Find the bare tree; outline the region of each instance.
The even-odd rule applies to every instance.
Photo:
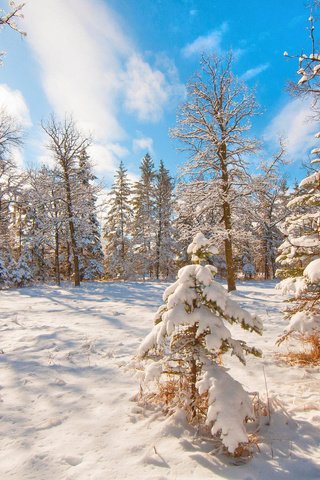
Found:
[[[316,40],[316,30],[315,23],[320,5],[320,1],[316,0],[312,0],[308,6],[310,9],[310,14],[308,19],[309,25],[307,29],[309,33],[310,43],[310,49],[307,53],[303,51],[299,54],[290,54],[285,50],[284,55],[285,57],[298,60],[298,68],[297,73],[300,77],[298,81],[290,81],[288,84],[288,89],[291,94],[302,97],[311,96],[313,101],[312,107],[315,112],[315,119],[319,120],[319,106],[318,104],[320,96],[320,51],[318,43]]]
[[[21,30],[17,23],[17,19],[23,18],[22,10],[26,3],[17,3],[11,0],[7,3],[9,3],[10,11],[6,12],[2,9],[0,9],[0,27],[7,26],[21,34],[22,36],[26,36],[26,32]],[[0,52],[0,65],[2,62],[2,58],[5,52]]]
[[[23,18],[23,15],[22,10],[25,5],[25,3],[18,3],[18,4],[14,1],[9,1],[9,5],[10,9],[8,12],[4,12],[1,8],[0,11],[0,25],[4,26],[5,25],[9,26],[12,29],[25,36],[27,34],[21,30],[15,21],[19,18]]]
[[[229,53],[226,57],[208,56],[203,56],[201,64],[201,70],[189,84],[187,101],[180,107],[177,120],[177,126],[172,131],[172,136],[178,139],[183,145],[181,149],[190,152],[190,158],[183,169],[183,175],[189,180],[209,180],[218,193],[216,209],[220,216],[224,232],[224,246],[227,269],[228,291],[236,289],[233,257],[232,222],[232,212],[234,204],[247,188],[248,184],[248,176],[246,170],[246,163],[244,159],[248,154],[256,152],[258,145],[258,141],[248,138],[245,134],[250,128],[250,118],[257,113],[257,106],[254,96],[242,82],[233,75],[231,69],[233,54]]]
[[[80,286],[79,249],[77,238],[77,225],[75,211],[77,181],[78,173],[78,160],[82,151],[90,145],[90,139],[82,135],[71,117],[67,117],[61,122],[57,121],[52,115],[50,119],[47,123],[42,123],[42,127],[49,137],[50,141],[48,148],[52,151],[55,160],[59,168],[65,194],[65,206],[68,219],[70,242],[73,260],[74,276],[74,282],[75,286]]]

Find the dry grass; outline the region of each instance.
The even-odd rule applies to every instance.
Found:
[[[213,443],[215,447],[212,453],[221,454],[231,457],[240,464],[250,460],[255,450],[259,452],[259,437],[257,432],[260,428],[260,418],[268,416],[269,412],[266,404],[260,400],[258,394],[253,394],[252,403],[255,416],[257,421],[252,423],[251,431],[248,435],[248,442],[239,445],[232,455],[223,445],[219,435],[213,437],[211,433],[211,428],[205,423],[208,407],[208,394],[197,395],[196,400],[193,407],[187,399],[187,392],[191,389],[187,381],[180,378],[169,378],[164,382],[158,382],[158,387],[156,392],[151,392],[141,391],[140,397],[144,402],[156,404],[162,407],[163,412],[167,415],[172,415],[177,408],[181,408],[186,414],[186,418],[189,424],[197,427],[198,434],[202,439]],[[196,415],[193,414],[196,410]]]
[[[192,406],[188,400],[188,391],[190,391],[190,387],[187,382],[187,381],[180,378],[174,379],[170,378],[165,382],[158,382],[158,387],[156,392],[144,393],[142,395],[146,401],[162,405],[165,414],[171,414],[178,408],[185,410],[187,421],[193,425],[198,425],[204,423],[208,406],[208,397],[207,393],[196,396],[196,400]],[[195,411],[197,415],[193,415]]]
[[[300,334],[297,338],[304,348],[298,351],[290,351],[284,354],[278,354],[277,357],[280,358],[290,365],[311,366],[315,366],[320,365],[320,333],[315,333],[313,334]]]

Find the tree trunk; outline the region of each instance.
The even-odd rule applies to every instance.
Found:
[[[223,220],[227,236],[224,242],[225,248],[225,252],[227,275],[227,280],[228,292],[236,290],[235,275],[234,269],[233,254],[231,232],[232,223],[231,220],[231,208],[229,203],[227,199],[228,198],[229,182],[229,177],[226,164],[226,159],[227,153],[225,144],[222,144],[220,151],[220,158],[222,174],[222,186],[224,199],[223,204]]]
[[[162,236],[162,224],[160,220],[160,223],[159,228],[157,236],[156,253],[156,279],[158,280],[160,276],[160,252]]]
[[[58,228],[56,228],[55,233],[55,270],[56,282],[59,287],[61,285],[60,268],[60,263],[59,254],[60,256],[59,247],[59,235]]]
[[[73,256],[74,276],[74,286],[80,286],[80,281],[79,260],[78,249],[76,239],[75,225],[74,224],[72,202],[71,191],[69,177],[68,173],[66,169],[64,169],[64,176],[66,192],[67,208],[68,215],[69,221],[69,227],[71,247]]]
[[[196,407],[196,403],[198,391],[196,387],[197,379],[197,366],[196,355],[194,351],[191,353],[190,366],[190,390],[191,388],[190,397],[190,402],[192,414],[193,419],[196,415],[197,411]],[[196,338],[197,326],[195,323],[190,329],[191,336],[193,337],[193,349],[197,348],[196,347]]]

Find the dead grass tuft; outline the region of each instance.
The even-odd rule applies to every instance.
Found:
[[[320,333],[314,333],[312,334],[299,334],[297,338],[304,348],[298,351],[290,351],[284,354],[279,354],[276,356],[290,365],[311,366],[309,365],[315,366],[320,365]]]

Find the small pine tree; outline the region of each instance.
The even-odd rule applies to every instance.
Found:
[[[9,267],[10,277],[10,284],[18,287],[22,287],[28,285],[32,279],[32,273],[29,265],[30,263],[30,259],[27,251],[24,251],[15,263],[12,259],[10,266]]]
[[[0,288],[2,288],[6,285],[8,280],[9,280],[9,274],[4,261],[0,255]]]
[[[277,272],[277,276],[283,279],[277,287],[289,296],[289,306],[285,311],[285,316],[291,321],[284,335],[280,338],[280,342],[289,335],[297,332],[314,338],[313,334],[319,335],[320,331],[320,170],[316,168],[320,163],[320,159],[316,158],[310,162],[315,169],[309,176],[302,180],[295,196],[288,204],[291,213],[284,223],[285,241],[279,248],[280,254],[277,260],[281,265]],[[320,148],[316,148],[310,153],[320,155]],[[315,136],[320,139],[320,132]]]
[[[171,389],[171,400],[173,407],[185,408],[193,422],[204,420],[210,426],[212,434],[220,436],[222,443],[233,454],[241,442],[247,442],[247,436],[244,424],[248,418],[253,418],[253,411],[249,397],[240,384],[232,378],[220,364],[221,355],[229,351],[245,365],[245,353],[261,357],[261,352],[253,347],[249,347],[244,341],[234,339],[226,324],[239,324],[242,328],[262,334],[262,325],[260,319],[244,310],[230,298],[226,290],[212,278],[216,268],[205,263],[216,250],[202,233],[198,233],[188,248],[188,253],[192,255],[193,264],[183,267],[178,273],[177,281],[164,292],[164,303],[157,312],[153,329],[140,346],[137,357],[142,363],[144,382],[155,380],[160,389],[165,390],[166,385],[174,385]]]

